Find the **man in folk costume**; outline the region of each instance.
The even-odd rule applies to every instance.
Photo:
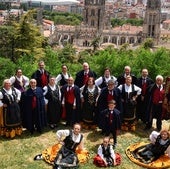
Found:
[[[37,84],[35,79],[31,79],[30,82],[30,88],[27,89],[24,93],[22,97],[23,105],[24,109],[23,110],[23,124],[26,129],[32,134],[33,134],[35,130],[37,130],[40,134],[45,126],[46,126],[47,122],[45,110],[45,103],[44,99],[43,90],[41,87],[37,87],[36,84]]]
[[[156,78],[156,82],[150,86],[148,90],[147,89],[146,97],[148,105],[147,104],[146,114],[147,122],[146,120],[147,125],[146,125],[145,129],[150,129],[152,127],[153,119],[154,118],[156,118],[156,126],[158,131],[160,131],[162,128],[162,108],[165,92],[164,88],[163,87],[163,80],[164,80],[162,76],[161,75],[157,75]]]
[[[91,70],[90,69],[89,64],[86,62],[84,62],[83,65],[83,70],[79,71],[76,75],[75,81],[75,85],[76,85],[80,88],[87,83],[89,77],[93,77],[95,80],[97,76],[95,72]]]
[[[145,68],[143,69],[142,70],[140,79],[139,77],[137,81],[137,86],[141,88],[142,89],[141,93],[138,97],[137,100],[136,112],[136,116],[137,120],[141,119],[144,123],[146,121],[145,112],[145,108],[147,103],[146,102],[145,95],[146,97],[146,91],[149,86],[154,83],[152,79],[148,77],[148,70]]]
[[[50,73],[46,70],[45,69],[45,65],[44,61],[40,61],[38,65],[39,67],[39,69],[35,71],[31,77],[31,78],[36,80],[37,82],[37,87],[41,87],[42,88],[47,85],[48,85],[49,81],[49,79]]]
[[[122,108],[121,95],[120,88],[119,90],[116,86],[115,88],[115,83],[113,79],[110,79],[108,82],[108,86],[102,89],[97,102],[98,114],[98,124],[99,128],[104,129],[103,116],[102,118],[101,112],[106,109],[108,108],[108,102],[112,100],[115,100],[116,102],[116,109],[118,109],[122,114]],[[103,132],[105,132],[104,130]]]
[[[126,130],[124,131],[130,130],[134,131],[136,129],[135,125],[136,116],[135,112],[136,104],[136,99],[141,93],[141,88],[140,88],[132,83],[132,78],[131,76],[127,76],[125,82],[125,84],[123,84],[118,87],[121,91],[122,96],[123,110],[123,117],[122,130]]]
[[[75,124],[75,123],[80,121],[80,108],[81,104],[80,95],[80,91],[79,87],[74,84],[74,80],[73,77],[69,77],[68,82],[68,84],[64,85],[61,89],[61,98],[62,106],[65,108],[66,112],[66,125],[71,125]]]
[[[136,84],[137,80],[136,76],[133,74],[132,75],[131,68],[130,66],[125,66],[124,69],[124,73],[122,75],[118,76],[117,80],[118,84],[118,86],[122,84],[125,84],[125,81],[127,76],[131,76],[132,78],[132,83],[135,84]]]

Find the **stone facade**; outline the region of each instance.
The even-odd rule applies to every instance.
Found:
[[[104,43],[112,43],[118,46],[127,43],[134,45],[141,43],[144,39],[149,37],[154,39],[158,42],[160,34],[160,13],[161,5],[160,0],[148,0],[147,3],[146,13],[144,21],[144,27],[137,26],[125,25],[117,27],[111,28],[110,17],[105,10],[105,0],[85,0],[83,14],[84,19],[81,25],[75,26],[58,25],[56,26],[54,34],[52,34],[50,39],[50,43],[57,43],[62,46],[63,42],[68,42],[80,47],[88,47],[91,43],[96,37],[100,37],[100,45]]]

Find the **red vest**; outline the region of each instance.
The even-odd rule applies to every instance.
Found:
[[[48,85],[48,79],[46,74],[44,73],[42,73],[41,76],[41,84],[43,88],[45,86]]]
[[[83,80],[83,84],[86,84],[88,80],[89,76],[87,72],[86,74],[84,74]]]
[[[144,95],[145,97],[147,87],[147,83],[146,82],[142,84],[142,93],[141,91],[143,97]]]
[[[68,104],[73,104],[74,102],[75,95],[74,94],[74,90],[72,87],[71,89],[67,91],[67,90],[66,88],[65,95],[65,102],[70,103]]]
[[[107,100],[108,102],[112,100],[114,100],[114,96],[112,95],[113,91],[110,93],[110,91],[108,91]]]
[[[152,102],[155,104],[158,104],[163,102],[164,94],[164,90],[161,90],[160,92],[159,88],[157,88],[154,90]]]

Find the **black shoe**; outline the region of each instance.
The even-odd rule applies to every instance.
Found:
[[[54,124],[50,124],[49,126],[52,130],[53,128],[54,130],[55,126]]]
[[[36,155],[34,158],[34,160],[42,160],[43,159],[42,154],[38,154],[40,155]]]

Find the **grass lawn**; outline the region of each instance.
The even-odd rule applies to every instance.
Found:
[[[35,155],[39,154],[43,150],[52,145],[56,143],[56,138],[55,134],[57,129],[53,130],[46,128],[44,132],[40,136],[37,132],[30,136],[30,133],[26,131],[19,137],[12,139],[7,138],[3,137],[0,137],[0,169],[52,169],[52,166],[43,161],[34,161],[33,159]],[[121,165],[113,168],[120,169],[141,169],[143,168],[131,162],[127,157],[125,153],[125,150],[130,144],[143,141],[148,141],[148,137],[151,131],[143,131],[144,125],[140,121],[135,132],[121,132],[118,138],[118,143],[117,147],[115,151],[122,155],[122,161]],[[93,158],[97,151],[98,146],[102,141],[103,136],[100,133],[100,131],[89,131],[83,129],[82,131],[84,135],[85,139],[85,145],[86,149],[90,151],[90,159],[86,164],[80,165],[80,169],[94,169],[98,168],[93,165]],[[169,121],[163,121],[163,128],[169,129]],[[58,129],[65,128],[61,124]]]

